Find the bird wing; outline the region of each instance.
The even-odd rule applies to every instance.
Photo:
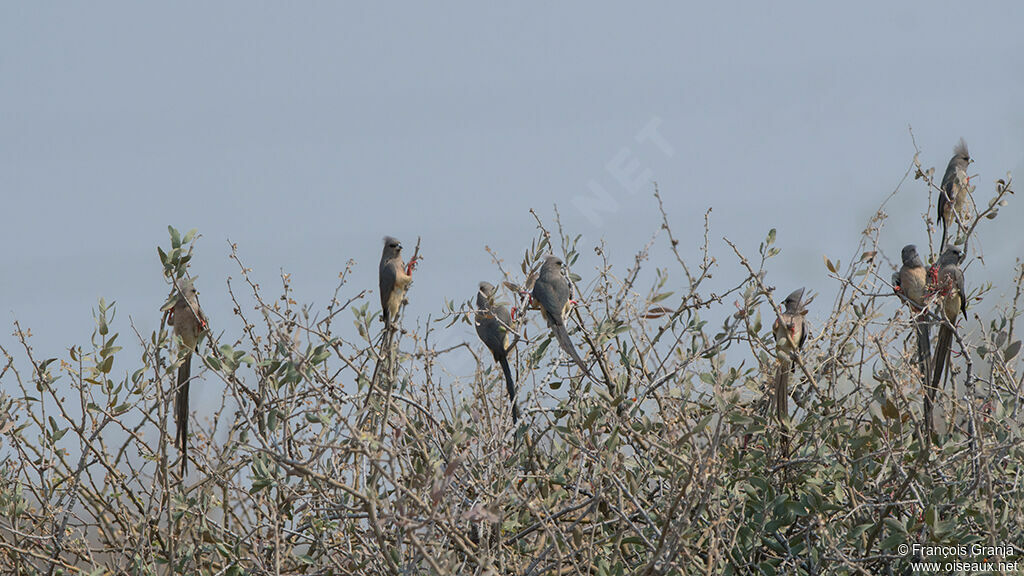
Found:
[[[562,282],[552,282],[545,278],[541,278],[535,283],[532,296],[541,306],[549,323],[555,325],[564,325],[563,310],[568,300],[568,287]]]

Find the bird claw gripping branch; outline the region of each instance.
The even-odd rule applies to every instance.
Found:
[[[423,259],[421,256],[415,255],[410,260],[406,268],[406,274],[411,276],[413,271],[415,270],[417,266],[419,261]]]

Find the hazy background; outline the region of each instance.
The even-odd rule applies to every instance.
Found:
[[[36,357],[65,356],[67,346],[88,341],[97,297],[116,300],[122,343],[129,338],[129,315],[144,335],[156,328],[167,291],[154,246],[168,244],[166,225],[202,233],[194,263],[204,306],[215,328],[234,329],[224,278],[240,274],[227,255],[229,238],[272,296],[280,269],[292,273],[298,301],[325,305],[348,258],[358,261],[345,297],[375,286],[382,235],[396,235],[411,249],[422,235],[424,259],[410,295],[407,323],[440,311],[443,298],[468,299],[481,279],[499,279],[484,245],[504,256],[513,270],[536,232],[530,207],[550,222],[556,203],[568,230],[586,236],[577,273],[592,278],[594,244],[604,237],[616,263],[627,265],[660,223],[650,181],[657,180],[684,251],[696,260],[704,209],[714,207],[712,237],[723,283],[742,277],[721,236],[728,236],[752,255],[769,229],[776,226],[781,253],[767,279],[785,293],[802,284],[822,293],[811,319],[830,306],[836,285],[827,279],[822,255],[849,262],[865,222],[903,177],[915,152],[907,126],[912,126],[925,163],[941,176],[957,138],[964,136],[976,161],[978,203],[988,201],[996,178],[1024,169],[1024,7],[1019,3],[860,3],[836,6],[701,3],[599,8],[589,3],[497,7],[468,4],[391,6],[344,4],[176,3],[172,6],[134,3],[43,4],[7,1],[0,4],[0,186],[4,197],[0,249],[3,326],[0,343],[11,351],[13,319],[32,329]],[[968,285],[991,279],[1006,293],[1014,259],[1023,253],[1021,193],[980,234],[988,266],[971,265]],[[926,210],[926,188],[909,180],[890,204],[884,247],[892,258],[906,242],[928,245],[920,215]],[[614,168],[632,162],[635,186],[623,186]],[[474,338],[468,327],[458,326],[451,338]],[[637,138],[653,126],[662,140]],[[653,259],[668,266],[663,243]],[[597,219],[581,208],[603,204]]]

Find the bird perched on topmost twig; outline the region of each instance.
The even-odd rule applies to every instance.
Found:
[[[399,240],[390,236],[386,236],[379,266],[379,286],[382,309],[382,317],[386,327],[393,327],[408,287],[412,280],[411,274],[415,268],[417,260],[415,256],[406,267],[401,255],[402,246]]]
[[[208,326],[206,318],[199,306],[198,294],[191,279],[181,279],[176,281],[178,292],[176,301],[170,311],[169,321],[180,341],[179,352],[181,363],[178,370],[175,399],[176,443],[181,453],[181,464],[183,476],[187,471],[187,456],[189,401],[190,369],[192,356]]]
[[[940,246],[946,246],[948,234],[948,228],[953,221],[966,216],[965,208],[969,185],[969,179],[966,172],[967,168],[971,161],[966,143],[962,137],[954,149],[954,153],[948,164],[941,182],[941,189],[938,200],[938,218],[942,222],[943,230]]]

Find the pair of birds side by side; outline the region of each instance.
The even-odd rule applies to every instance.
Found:
[[[569,285],[562,272],[564,264],[557,256],[547,256],[540,269],[539,274],[530,294],[562,350],[577,364],[586,376],[593,378],[589,370],[572,343],[566,327],[566,321],[571,305]],[[518,421],[517,388],[508,361],[508,353],[511,347],[508,341],[508,335],[511,330],[512,318],[507,308],[496,301],[496,288],[488,282],[480,282],[476,298],[477,310],[474,319],[478,336],[502,368],[512,408],[513,423]]]
[[[962,258],[961,249],[952,245],[946,245],[932,269],[926,269],[914,245],[906,245],[901,252],[902,266],[892,277],[894,289],[906,301],[914,316],[917,341],[918,360],[924,383],[924,419],[929,431],[933,430],[933,407],[936,393],[943,378],[952,342],[953,328],[962,313],[966,317],[966,297],[964,275],[959,265]],[[934,364],[931,360],[929,329],[931,321],[928,310],[932,296],[938,300],[941,323],[936,342]]]

